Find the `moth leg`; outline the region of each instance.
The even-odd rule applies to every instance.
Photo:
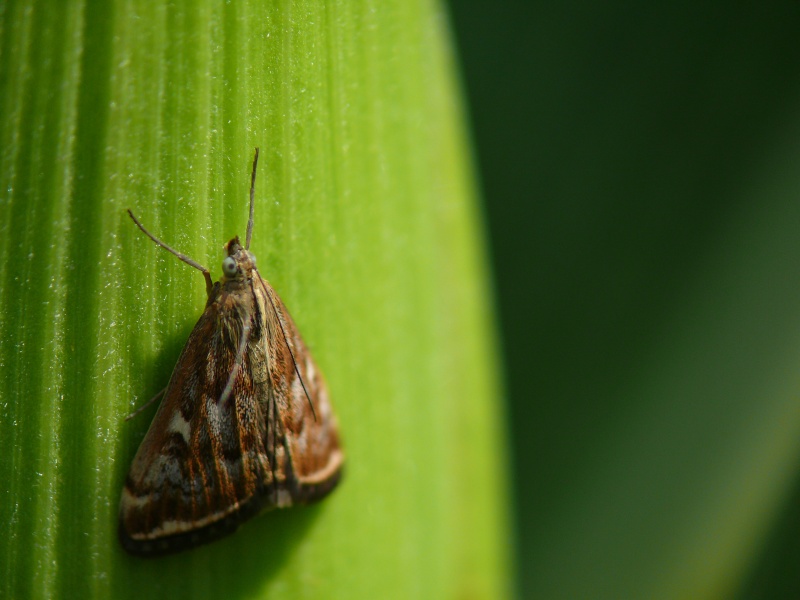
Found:
[[[165,387],[143,405],[141,406],[125,417],[125,421],[129,421],[138,415],[151,405],[158,399],[163,396],[167,388]]]

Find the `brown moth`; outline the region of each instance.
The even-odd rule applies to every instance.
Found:
[[[133,461],[120,500],[119,537],[124,549],[133,554],[150,557],[191,548],[231,533],[243,521],[264,510],[319,500],[338,484],[343,462],[336,425],[323,376],[316,366],[282,301],[257,269],[255,257],[249,252],[253,223],[255,181],[258,153],[256,149],[252,168],[249,217],[245,247],[236,236],[227,243],[222,279],[214,284],[207,269],[158,240],[128,211],[135,224],[154,242],[204,274],[208,296],[205,310],[189,337],[163,395],[162,402]]]

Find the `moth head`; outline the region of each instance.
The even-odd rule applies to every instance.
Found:
[[[251,273],[255,266],[256,261],[255,256],[247,250],[243,248],[237,236],[231,240],[227,245],[227,251],[228,255],[222,262],[222,269],[225,281],[237,280],[242,281],[251,277]]]

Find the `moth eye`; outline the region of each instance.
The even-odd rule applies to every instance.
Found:
[[[223,260],[222,265],[223,272],[228,276],[232,276],[236,275],[237,271],[237,265],[235,260],[231,257],[228,257]]]

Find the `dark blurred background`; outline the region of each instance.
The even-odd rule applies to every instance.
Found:
[[[525,598],[800,598],[800,217],[800,3],[612,2],[450,2],[485,202],[505,358],[512,446],[518,593]]]

